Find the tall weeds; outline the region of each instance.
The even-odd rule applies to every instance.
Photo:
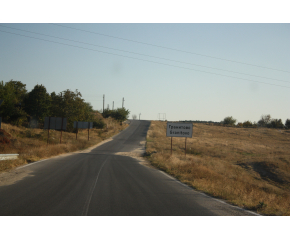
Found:
[[[88,130],[80,129],[77,136],[77,141],[75,133],[62,132],[62,142],[60,145],[60,137],[61,133],[60,131],[50,130],[49,135],[49,144],[47,144],[47,140],[48,134],[47,130],[39,129],[30,129],[22,127],[18,127],[8,124],[2,123],[2,129],[4,130],[12,136],[10,144],[0,144],[0,154],[19,154],[18,160],[12,160],[0,161],[0,172],[8,170],[18,166],[40,160],[41,159],[59,155],[59,154],[71,152],[84,149],[95,145],[108,138],[118,133],[127,127],[127,124],[120,125],[120,123],[110,118],[103,120],[106,122],[107,128],[103,129],[90,129],[88,142]]]
[[[147,141],[146,150],[148,158],[153,165],[165,171],[198,190],[203,191],[213,196],[224,199],[238,206],[257,211],[262,214],[271,215],[290,215],[290,140],[290,130],[263,129],[252,129],[232,128],[202,124],[194,124],[193,129],[193,137],[187,139],[187,149],[185,157],[185,138],[173,138],[173,156],[170,155],[170,138],[166,138],[166,122],[152,121],[151,125],[147,134]]]

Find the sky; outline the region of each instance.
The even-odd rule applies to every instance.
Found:
[[[95,110],[101,110],[103,106],[103,95],[105,95],[105,107],[114,108],[122,107],[122,98],[124,98],[124,107],[130,110],[130,119],[134,113],[141,119],[154,120],[165,117],[169,121],[188,120],[221,121],[228,116],[233,116],[239,123],[248,120],[257,122],[263,114],[268,114],[283,121],[290,117],[289,105],[290,99],[290,23],[213,23],[180,23],[172,21],[167,23],[158,23],[134,22],[134,18],[130,23],[100,23],[63,23],[64,21],[50,21],[39,23],[11,23],[3,21],[0,25],[0,81],[6,82],[12,79],[26,84],[27,91],[31,91],[36,84],[43,84],[49,93],[54,92],[58,93],[67,89],[80,91],[85,101],[90,102]]]

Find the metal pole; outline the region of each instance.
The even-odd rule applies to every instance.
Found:
[[[186,155],[186,144],[187,138],[185,138],[185,157]]]
[[[114,102],[113,100],[112,110],[114,110]]]
[[[48,129],[48,133],[47,146],[49,142],[49,136],[50,122],[50,118],[49,116]]]
[[[63,116],[62,119],[61,130],[60,143],[61,143],[62,136],[63,122]]]
[[[76,139],[77,141],[78,128],[78,120],[76,123],[76,129],[77,127],[76,132]]]
[[[90,122],[88,122],[88,142],[89,140],[89,134]]]
[[[171,156],[172,154],[172,136],[171,138]]]

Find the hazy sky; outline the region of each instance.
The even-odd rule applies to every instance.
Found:
[[[29,91],[37,84],[43,84],[49,93],[78,89],[82,94],[85,101],[90,102],[96,111],[103,108],[103,94],[105,94],[105,105],[121,107],[123,96],[125,100],[125,107],[131,111],[130,116],[141,113],[141,119],[153,120],[158,119],[158,113],[166,113],[167,120],[205,120],[220,121],[227,116],[232,116],[240,122],[248,120],[258,121],[262,114],[270,114],[274,118],[280,118],[284,121],[290,117],[289,103],[290,99],[290,24],[216,24],[186,23],[113,24],[109,23],[77,24],[64,24],[58,25],[46,23],[40,24],[16,24],[0,23],[0,80],[6,82],[11,79],[23,82]]]

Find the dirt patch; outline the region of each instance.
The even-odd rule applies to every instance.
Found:
[[[8,172],[4,172],[0,174],[0,186],[4,186],[11,185],[21,180],[26,177],[33,176],[31,173],[33,172],[26,169],[18,169],[20,170],[16,170]]]
[[[115,155],[119,155],[131,157],[137,160],[140,164],[145,166],[147,167],[154,168],[150,163],[149,161],[148,161],[144,158],[143,157],[145,153],[145,147],[146,141],[141,141],[139,144],[140,147],[130,152],[119,152],[115,153]]]
[[[12,136],[4,130],[2,129],[0,129],[0,144],[5,144],[10,145]]]
[[[237,165],[247,170],[251,170],[251,167],[245,163],[241,162],[238,162]]]
[[[270,164],[266,162],[252,162],[250,164],[255,172],[259,173],[262,179],[266,180],[270,180],[279,183],[284,184],[289,182],[284,179],[280,176],[279,175],[276,170],[277,168],[274,164]]]
[[[143,158],[143,156],[144,154],[136,152],[118,152],[114,154],[116,155],[127,156],[135,159],[138,160],[139,164],[143,165],[150,168],[154,168],[150,163],[150,162]]]

